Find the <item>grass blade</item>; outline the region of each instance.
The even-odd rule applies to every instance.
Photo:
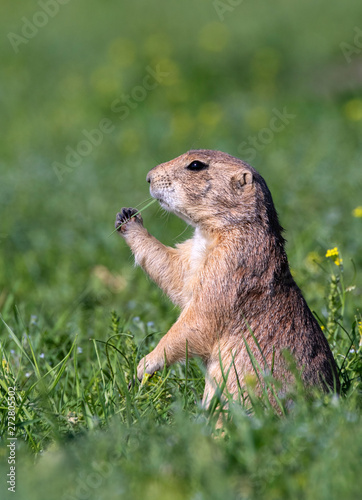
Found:
[[[158,200],[154,199],[152,199],[152,200],[130,217],[131,218],[135,217],[136,216],[146,209]],[[116,228],[109,234],[109,237],[115,233],[121,227],[128,222],[128,220],[121,224]]]

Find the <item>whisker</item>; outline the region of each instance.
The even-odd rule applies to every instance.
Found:
[[[182,236],[191,226],[192,225],[188,224],[186,226],[181,233],[174,238],[174,240],[175,240]]]

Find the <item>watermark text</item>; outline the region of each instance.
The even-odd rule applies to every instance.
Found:
[[[16,387],[8,387],[7,406],[7,430],[8,436],[7,440],[10,442],[7,444],[8,452],[8,459],[9,471],[7,474],[7,478],[8,490],[15,493],[16,483],[16,443],[17,439],[15,435],[16,433],[15,429],[16,413],[16,400],[15,396],[16,392]]]
[[[248,162],[252,162],[256,157],[258,151],[262,151],[266,146],[272,142],[276,133],[283,131],[290,121],[295,119],[297,115],[289,113],[285,106],[282,111],[275,108],[272,110],[273,116],[269,121],[269,126],[261,129],[259,131],[255,136],[249,136],[246,141],[241,142],[238,147],[238,151],[243,159]]]
[[[53,18],[58,14],[61,5],[67,4],[71,0],[41,0],[37,2],[40,8],[29,18],[24,16],[20,19],[22,23],[21,28],[21,34],[12,32],[7,33],[7,37],[15,53],[19,53],[20,49],[20,46],[25,45],[38,34],[39,30],[46,26],[51,18]]]

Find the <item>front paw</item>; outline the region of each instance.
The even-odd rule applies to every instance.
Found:
[[[164,359],[157,359],[154,353],[152,352],[144,357],[139,363],[137,369],[137,376],[138,380],[142,380],[145,373],[152,375],[157,371],[163,369],[164,365]]]
[[[115,227],[117,231],[123,234],[136,224],[139,224],[143,226],[143,220],[141,216],[136,209],[132,208],[122,208],[120,212],[116,215]]]

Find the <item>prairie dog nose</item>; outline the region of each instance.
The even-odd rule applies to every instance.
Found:
[[[149,183],[151,183],[151,172],[149,172],[146,177],[146,181]]]

